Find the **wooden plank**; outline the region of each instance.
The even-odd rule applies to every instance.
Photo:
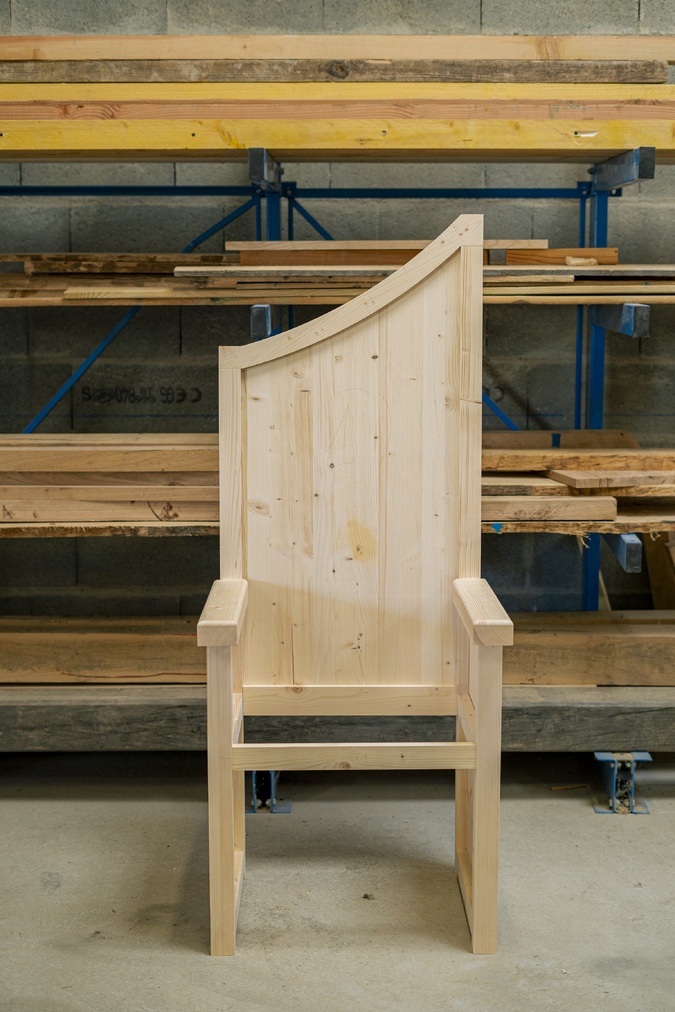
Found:
[[[542,471],[587,469],[596,470],[621,470],[672,471],[675,463],[675,449],[640,449],[628,447],[620,449],[600,448],[538,449],[532,448],[506,449],[488,448],[484,446],[482,464],[484,471]]]
[[[482,501],[481,514],[482,522],[506,521],[579,520],[615,520],[617,515],[616,499],[608,496],[596,497],[526,496],[509,495],[507,496],[489,496]]]
[[[244,621],[248,596],[248,583],[241,579],[221,579],[214,582],[197,625],[197,642],[200,647],[215,647],[234,646],[240,638]]]
[[[572,494],[567,485],[550,478],[545,478],[537,475],[521,474],[509,475],[511,474],[484,474],[481,479],[481,496],[524,496],[528,495],[537,496],[568,496]]]
[[[456,709],[456,690],[454,685],[435,686],[431,685],[292,685],[246,684],[244,692],[244,706],[246,715],[364,715],[445,715],[454,714]]]
[[[597,470],[555,470],[548,472],[548,477],[576,489],[591,489],[618,488],[628,486],[656,486],[658,491],[660,486],[670,486],[675,484],[675,471],[659,471]],[[661,491],[661,495],[669,495],[673,493]]]
[[[609,430],[578,429],[557,431],[553,430],[502,430],[494,432],[482,431],[482,449],[497,449],[502,448],[506,450],[529,449],[545,449],[559,447],[565,450],[573,448],[612,448],[627,447],[638,448],[639,444],[633,435],[623,430]]]
[[[184,502],[166,499],[103,502],[71,500],[67,501],[43,501],[26,496],[22,499],[17,498],[5,499],[0,502],[0,513],[4,524],[55,523],[89,524],[93,522],[104,522],[114,524],[118,522],[131,522],[192,523],[215,522],[218,518],[218,502]]]
[[[0,82],[70,83],[89,82],[260,82],[279,83],[302,82],[468,82],[633,83],[666,83],[668,79],[668,63],[656,60],[564,60],[374,59],[221,59],[159,60],[114,58],[110,60],[32,60],[0,62]]]
[[[472,642],[485,646],[497,646],[510,645],[513,641],[513,624],[486,580],[474,578],[464,578],[453,582],[453,603]]]
[[[359,743],[285,744],[256,744],[234,745],[232,751],[232,766],[234,770],[272,769],[277,770],[314,770],[379,769],[383,770],[400,769],[468,769],[475,766],[476,750],[472,743],[419,743],[401,742],[397,743]]]
[[[36,686],[0,686],[0,751],[97,751],[198,750],[206,748],[206,685]],[[505,686],[503,693],[503,719],[502,746],[505,751],[552,751],[589,752],[595,749],[624,750],[675,751],[675,687]],[[453,718],[419,717],[380,717],[372,718],[345,718],[305,717],[295,721],[294,734],[299,741],[312,741],[323,735],[327,740],[340,741],[355,735],[375,742],[411,734],[418,739],[439,734],[446,738],[453,733]],[[250,739],[282,742],[288,737],[288,718],[248,717],[246,723]]]
[[[217,446],[211,443],[192,445],[178,442],[174,447],[158,441],[154,447],[149,442],[126,446],[104,445],[98,447],[85,443],[69,445],[67,441],[50,446],[39,442],[34,445],[27,441],[20,443],[10,443],[0,449],[0,466],[3,471],[34,471],[47,472],[95,471],[145,472],[161,470],[170,472],[195,470],[200,471],[218,471]]]
[[[219,530],[217,521],[193,521],[183,522],[154,520],[141,522],[133,521],[90,521],[77,523],[60,521],[23,523],[0,523],[0,538],[31,538],[94,537],[181,537],[216,536]]]
[[[598,624],[568,625],[552,629],[523,629],[516,621],[514,645],[504,656],[504,683],[536,685],[632,685],[675,686],[675,625],[654,625],[619,623],[612,625]]]
[[[17,61],[146,59],[150,60],[245,59],[365,59],[549,60],[576,60],[657,59],[675,62],[675,35],[505,35],[309,35],[121,35],[5,36],[0,38],[0,59]]]
[[[64,504],[71,504],[74,511],[86,510],[87,504],[104,503],[114,510],[116,503],[129,505],[140,500],[156,501],[166,496],[168,505],[183,503],[216,503],[219,499],[219,491],[215,483],[202,486],[157,484],[153,485],[118,485],[107,482],[94,485],[84,484],[90,475],[86,472],[78,476],[83,482],[64,485],[45,485],[29,481],[34,476],[30,471],[20,476],[15,473],[17,480],[8,485],[0,485],[0,512],[4,508],[9,511],[13,508],[11,504],[13,500],[29,501],[46,509],[49,505],[58,504],[62,509]],[[1,514],[5,520],[11,519],[5,511]],[[57,479],[61,477],[58,473],[50,476]]]
[[[593,258],[599,264],[618,264],[618,248],[576,247],[578,248],[552,248],[537,251],[518,249],[510,249],[506,251],[506,265],[527,265],[540,264],[545,265],[556,264],[565,265],[568,257],[581,258]]]
[[[72,619],[1,617],[0,622],[0,681],[7,683],[146,683],[202,683],[205,676],[205,658],[197,651],[195,620],[186,618],[114,620],[76,618]]]

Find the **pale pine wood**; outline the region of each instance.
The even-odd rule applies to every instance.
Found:
[[[476,749],[474,743],[419,743],[401,742],[389,743],[290,744],[286,745],[266,744],[237,745],[233,747],[232,768],[236,770],[272,769],[277,770],[350,770],[457,769],[472,769],[476,764]]]
[[[249,604],[233,671],[233,692],[242,684],[244,713],[358,713],[455,712],[458,675],[467,695],[472,691],[471,678],[463,673],[451,584],[457,577],[476,579],[480,571],[481,353],[483,242],[480,218],[463,216],[403,267],[348,304],[313,322],[251,346],[221,349],[221,534],[223,579],[248,581]],[[246,745],[230,743],[229,769],[336,769],[473,768],[478,765],[475,742]],[[476,911],[468,917],[479,926],[475,945],[484,952],[490,901],[484,893],[492,884],[490,862],[472,838],[466,850],[475,866]],[[479,823],[492,837],[485,853],[495,852],[494,825],[484,814],[495,801],[489,782],[500,779],[498,744],[474,790]],[[233,877],[234,846],[225,843],[227,874]],[[496,711],[487,719],[499,722],[499,696],[485,699]],[[233,635],[217,617],[212,625],[230,642]],[[235,889],[225,898],[229,933]],[[223,724],[230,732],[231,712]]]
[[[325,35],[300,34],[296,35],[126,35],[0,36],[0,58],[7,61],[94,60],[297,59],[365,59],[548,60],[626,60],[645,59],[675,62],[675,36],[671,35],[426,35]]]
[[[476,749],[476,766],[474,771],[461,771],[456,774],[456,788],[458,799],[456,830],[457,873],[471,928],[473,953],[492,954],[497,950],[498,921],[498,871],[501,726],[501,676],[502,646],[471,646],[467,647],[470,660],[469,689],[473,705]],[[464,735],[463,722],[458,722],[458,740],[462,742]]]
[[[456,711],[456,690],[454,685],[435,686],[431,685],[373,685],[363,686],[341,685],[264,685],[247,684],[245,688],[244,707],[247,715],[396,715],[404,714],[417,715],[453,715]]]
[[[207,709],[210,884],[211,952],[215,956],[234,955],[237,913],[243,876],[244,857],[242,848],[235,848],[235,802],[239,800],[235,785],[232,760],[233,692],[230,649],[226,647],[208,647],[207,652]]]
[[[246,580],[215,580],[197,626],[198,645],[209,647],[236,645],[240,639],[245,615],[248,595],[248,585]]]
[[[453,581],[453,602],[467,633],[473,642],[486,646],[509,645],[513,644],[513,623],[486,580],[474,578],[466,578]]]

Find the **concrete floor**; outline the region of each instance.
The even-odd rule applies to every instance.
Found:
[[[503,782],[500,952],[492,957],[473,956],[452,865],[453,814],[451,776],[432,774],[287,774],[282,793],[293,802],[293,814],[248,816],[248,869],[240,920],[238,956],[229,960],[208,957],[207,833],[203,755],[184,754],[0,756],[0,1009],[4,1012],[221,1012],[232,1009],[254,1012],[393,1012],[605,1010],[612,1012],[671,1012],[675,1007],[675,787],[645,788],[651,816],[596,816],[584,788],[552,792],[551,785],[583,783],[593,771],[587,757],[506,756]]]

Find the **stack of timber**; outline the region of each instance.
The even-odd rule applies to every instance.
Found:
[[[215,535],[218,531],[218,451],[216,434],[154,434],[48,435],[6,435],[0,438],[0,537]],[[482,528],[485,533],[550,532],[570,534],[675,531],[675,449],[641,449],[630,434],[608,430],[554,433],[544,432],[483,433]]]
[[[675,159],[672,125],[675,89],[667,83],[667,64],[675,61],[674,36],[299,36],[7,37],[0,39],[0,99],[4,129],[0,135],[0,159],[142,158],[240,159],[248,148],[265,148],[277,159],[411,159],[599,160],[638,146],[655,147],[661,160]]]
[[[340,305],[357,298],[421,251],[427,241],[286,242],[232,243],[225,254],[1,254],[0,263],[12,268],[21,263],[24,271],[6,270],[0,273],[0,307],[116,305]],[[547,240],[487,240],[485,246],[483,302],[489,304],[599,305],[632,303],[647,304],[675,304],[675,264],[618,264],[618,249],[547,248]],[[494,263],[497,251],[505,255],[506,263]]]

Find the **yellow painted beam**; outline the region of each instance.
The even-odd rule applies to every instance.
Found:
[[[362,159],[410,158],[572,160],[585,162],[639,146],[655,146],[660,161],[675,161],[675,132],[672,120],[542,120],[490,119],[483,120],[345,119],[162,120],[5,120],[1,122],[0,159],[73,157],[123,159],[132,157],[239,158],[251,147],[265,147],[276,157],[290,160],[340,157]]]

